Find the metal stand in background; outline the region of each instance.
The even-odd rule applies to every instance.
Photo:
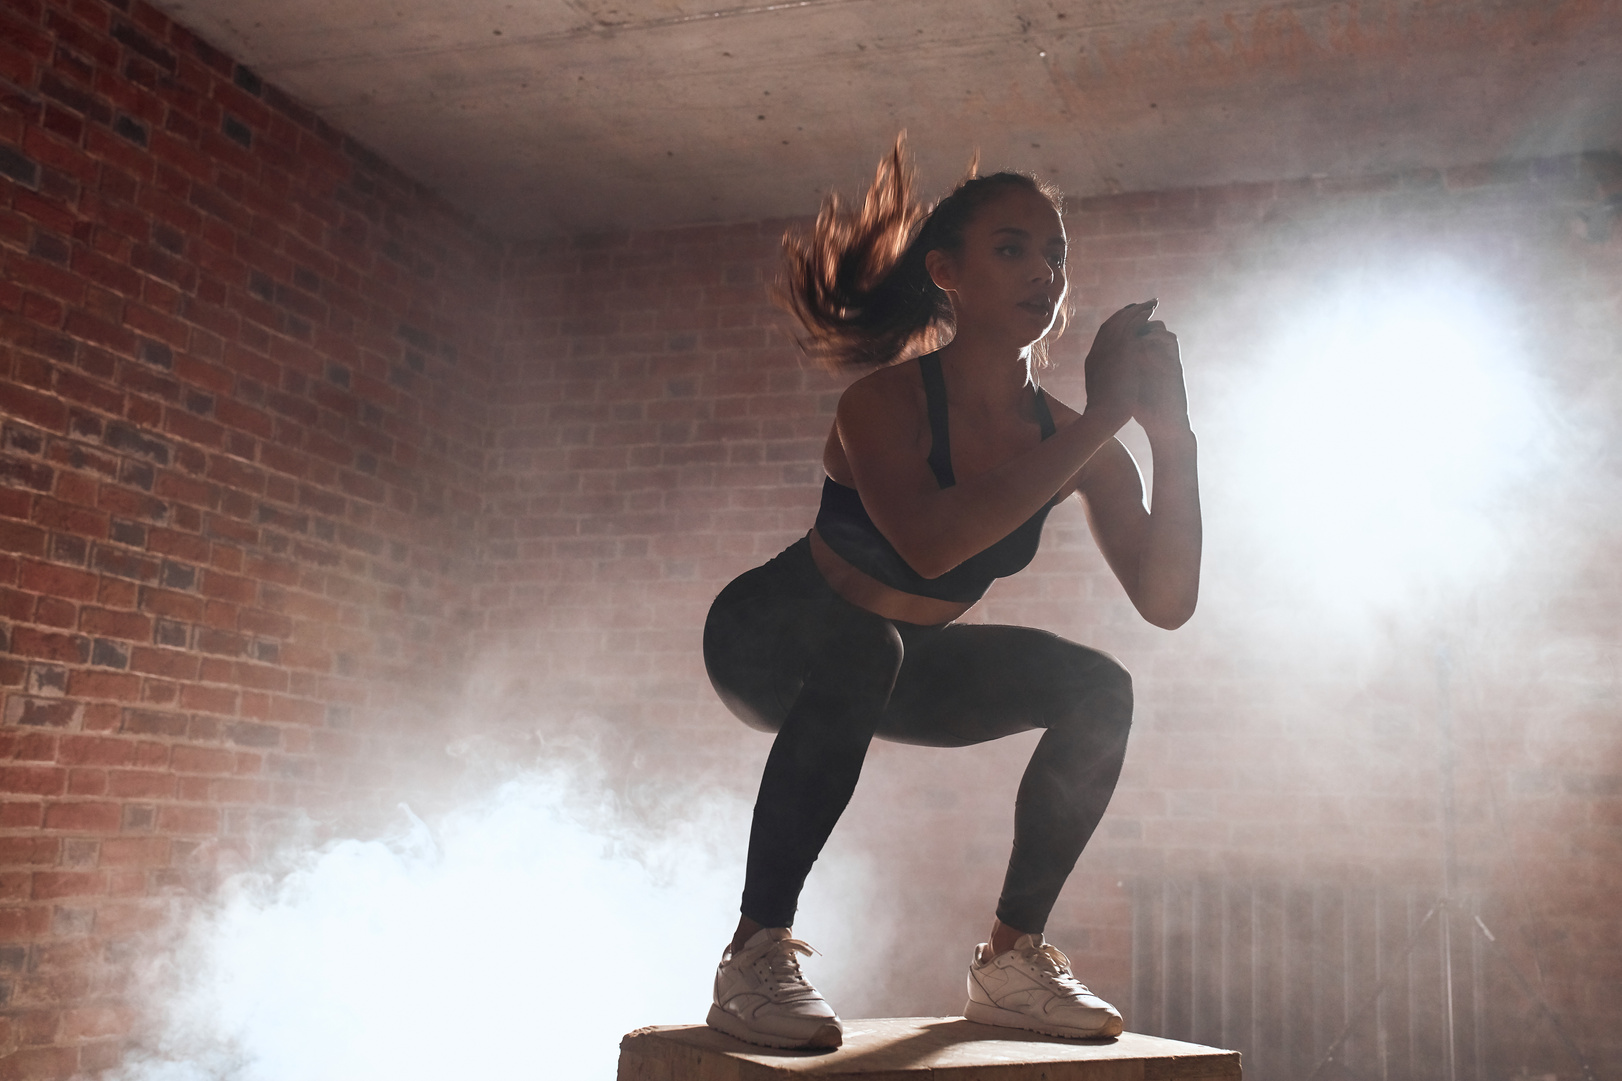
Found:
[[[1435,652],[1439,696],[1438,725],[1440,737],[1440,803],[1442,814],[1442,893],[1410,935],[1398,961],[1405,962],[1415,948],[1423,931],[1433,918],[1440,916],[1439,932],[1444,988],[1443,1013],[1443,1081],[1457,1081],[1453,956],[1453,916],[1457,883],[1455,781],[1457,753],[1454,735],[1450,684],[1451,660],[1449,652],[1444,645]],[[1478,914],[1472,917],[1471,934],[1479,933],[1491,951],[1508,969],[1521,991],[1549,1021],[1552,1031],[1580,1070],[1583,1081],[1596,1081],[1593,1071],[1551,1005],[1498,946],[1497,940]],[[1376,1005],[1392,978],[1388,974],[1378,982],[1319,1061],[1307,1081],[1316,1081],[1326,1068],[1336,1061],[1348,1039]]]

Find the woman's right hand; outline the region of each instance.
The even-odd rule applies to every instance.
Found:
[[[1105,422],[1111,432],[1117,430],[1131,418],[1138,405],[1139,385],[1138,340],[1158,302],[1152,301],[1129,305],[1109,316],[1100,327],[1084,364],[1086,396],[1084,415],[1094,416]]]

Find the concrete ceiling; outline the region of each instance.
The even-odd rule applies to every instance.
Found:
[[[931,190],[951,185],[976,146],[987,165],[1039,171],[1075,196],[1325,174],[1354,175],[1622,146],[1622,4],[1615,0],[1372,0],[1362,4],[1233,0],[399,0],[162,0],[159,5],[506,238],[810,213],[826,189],[858,190],[898,129],[908,128]]]

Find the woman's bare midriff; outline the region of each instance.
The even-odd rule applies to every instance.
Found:
[[[938,599],[904,592],[879,581],[856,567],[832,550],[813,528],[809,535],[811,551],[816,565],[835,592],[852,604],[888,619],[914,624],[931,625],[946,623],[958,618],[970,609],[973,604]]]

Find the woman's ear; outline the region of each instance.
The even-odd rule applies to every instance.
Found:
[[[933,283],[943,291],[950,292],[955,288],[955,279],[956,267],[955,260],[943,249],[932,249],[925,254],[925,267]]]

